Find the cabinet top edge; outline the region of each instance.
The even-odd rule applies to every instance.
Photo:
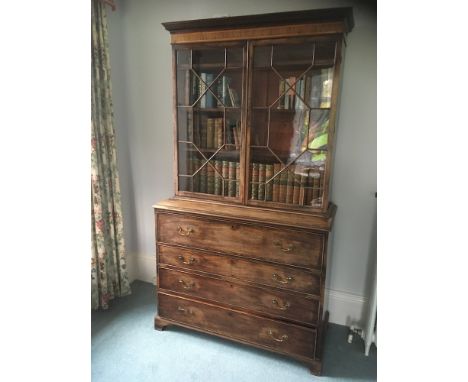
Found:
[[[154,210],[161,211],[186,213],[238,220],[245,220],[253,222],[266,223],[325,231],[331,231],[337,207],[331,202],[327,211],[323,213],[314,213],[291,210],[281,210],[230,204],[211,201],[171,198],[163,200],[153,206]]]
[[[298,11],[260,14],[243,16],[237,16],[191,20],[167,22],[161,23],[171,34],[222,29],[236,28],[259,27],[294,24],[328,22],[343,22],[345,33],[350,32],[354,26],[354,20],[352,7],[343,7],[339,8],[333,8],[317,9]]]

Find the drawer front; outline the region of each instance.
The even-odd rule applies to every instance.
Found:
[[[317,268],[321,267],[323,247],[323,235],[306,232],[260,226],[241,224],[236,222],[232,223],[192,217],[174,214],[158,214],[158,241],[170,244],[176,244],[221,252],[233,253],[245,256],[268,260],[302,267]]]
[[[320,274],[318,271],[312,272],[290,267],[275,265],[228,256],[209,254],[204,252],[158,245],[159,261],[160,264],[169,265],[184,269],[196,270],[220,275],[233,277],[242,280],[260,284],[282,288],[289,290],[302,292],[311,294],[320,295]]]
[[[319,301],[310,295],[294,294],[276,290],[269,290],[257,287],[237,284],[222,280],[209,277],[204,277],[174,270],[159,269],[159,287],[168,291],[172,291],[221,303],[258,312],[270,314],[275,316],[309,324],[316,325],[318,319]]]
[[[281,288],[288,290],[301,292],[320,296],[321,280],[319,271],[311,272],[295,268],[245,260],[237,258],[232,260],[232,276],[238,279]]]
[[[162,293],[158,293],[159,316],[176,322],[224,336],[269,348],[283,353],[296,355],[313,359],[315,355],[316,333],[314,329],[305,328],[251,315],[181,298],[168,295]]]
[[[188,250],[176,247],[161,246],[158,246],[159,263],[161,264],[175,266],[179,268],[201,271],[226,276],[231,276],[231,265],[230,258],[227,256],[208,254],[203,252],[192,250]]]

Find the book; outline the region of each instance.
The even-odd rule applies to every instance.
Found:
[[[207,121],[204,122],[206,123],[202,123],[200,127],[200,148],[207,148],[208,141],[207,138]]]
[[[280,175],[276,175],[280,172],[281,168],[281,164],[277,163],[276,162],[273,166],[274,170],[274,176],[275,176],[273,180],[272,200],[274,202],[279,202],[279,195],[280,179]]]
[[[214,148],[218,148],[222,146],[223,146],[224,142],[223,141],[223,118],[216,118],[215,121],[214,128],[215,126],[214,143]]]
[[[207,123],[206,132],[207,130],[206,148],[213,148],[214,146],[214,141],[213,143],[214,137],[215,118],[207,118]]]
[[[287,172],[286,189],[286,203],[291,204],[293,203],[294,183],[294,174],[292,170],[292,169],[291,165],[286,171]]]
[[[274,172],[274,165],[268,163],[265,167],[265,181],[269,183],[265,183],[265,200],[268,201],[272,201],[273,199],[273,180],[269,181],[273,176]]]
[[[228,103],[229,98],[228,95],[228,85],[230,81],[230,77],[224,75],[218,80],[217,87],[217,106],[220,107],[225,106],[229,106]]]
[[[214,75],[211,73],[206,73],[206,84],[207,90],[205,95],[206,97],[206,107],[209,108],[215,107],[215,97],[214,97],[210,86],[213,81]]]
[[[229,180],[228,187],[228,196],[230,196],[234,197],[236,193],[236,163],[234,162],[229,162],[228,167],[228,176]]]
[[[214,179],[214,194],[217,195],[222,195],[222,162],[218,160],[215,160],[214,163],[215,170]]]
[[[286,170],[284,165],[281,165],[281,169],[282,171],[280,175],[279,184],[279,191],[278,202],[282,203],[286,203],[286,198],[287,180],[288,176],[287,175],[288,171]]]
[[[210,162],[206,165],[207,169],[207,193],[210,194],[214,194],[214,177],[215,171],[213,166],[211,162]]]
[[[205,164],[201,169],[199,172],[200,176],[199,183],[199,192],[204,193],[208,192],[207,191],[207,165]]]
[[[285,91],[285,80],[283,79],[282,78],[279,82],[279,96],[281,96],[278,101],[278,104],[277,109],[284,109],[285,107],[285,95],[283,94]]]
[[[193,103],[197,100],[199,96],[199,92],[200,82],[197,76],[196,76],[190,71],[186,71],[189,73],[190,77],[190,82],[188,87],[190,91],[189,105],[193,105]]]
[[[254,200],[258,200],[258,189],[259,169],[259,164],[257,163],[252,163],[251,166],[251,199]]]
[[[304,79],[301,79],[297,81],[296,86],[296,96],[295,109],[298,110],[303,110],[304,108],[304,104],[302,100],[303,98],[304,100]],[[301,98],[297,97],[300,96]]]
[[[296,88],[295,80],[296,82],[296,77],[292,76],[286,79],[286,89],[287,87],[286,98],[285,109],[294,109],[295,101],[295,86]]]
[[[265,187],[266,169],[265,164],[261,163],[258,166],[258,183],[259,181],[258,188],[258,200],[265,200]]]
[[[223,180],[222,185],[222,195],[228,196],[228,188],[229,170],[229,166],[228,161],[222,161],[222,176]]]
[[[205,92],[207,88],[206,83],[207,79],[206,78],[206,73],[202,73],[204,72],[200,73],[199,90],[198,89],[199,96],[202,96],[200,100],[200,106],[201,108],[205,108],[207,107],[206,102],[206,96]]]
[[[238,162],[236,162],[236,197],[239,197],[240,195],[240,163]]]
[[[300,194],[301,179],[300,168],[297,164],[295,167],[294,173],[293,190],[293,199],[292,203],[295,204],[299,204]]]

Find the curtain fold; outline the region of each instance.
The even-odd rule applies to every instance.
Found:
[[[91,155],[92,239],[91,282],[91,297],[93,309],[102,308],[107,310],[109,301],[117,296],[124,296],[131,293],[126,267],[125,248],[123,228],[120,189],[116,158],[115,136],[113,122],[113,109],[111,93],[110,64],[108,49],[107,19],[103,3],[98,0],[92,0],[91,28],[92,46],[92,69],[91,100],[92,104],[91,133]]]

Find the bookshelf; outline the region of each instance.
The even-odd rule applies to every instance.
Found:
[[[233,203],[283,209],[298,209],[324,212],[327,208],[332,155],[333,126],[336,112],[337,87],[342,40],[338,37],[313,36],[276,40],[254,40],[246,42],[227,42],[174,46],[174,75],[176,126],[176,196],[223,200]],[[222,162],[233,163],[237,170],[223,172],[218,169]],[[235,181],[237,186],[235,193],[229,192],[228,185]],[[221,191],[210,186],[221,181]]]
[[[329,182],[332,166],[341,59],[345,36],[353,27],[352,8],[339,8],[163,23],[170,33],[173,53],[174,153],[175,196],[155,204],[158,312],[154,321],[155,329],[161,330],[173,324],[289,356],[305,362],[314,374],[321,374],[323,347],[329,312],[324,310],[328,244],[336,207],[329,199]]]

